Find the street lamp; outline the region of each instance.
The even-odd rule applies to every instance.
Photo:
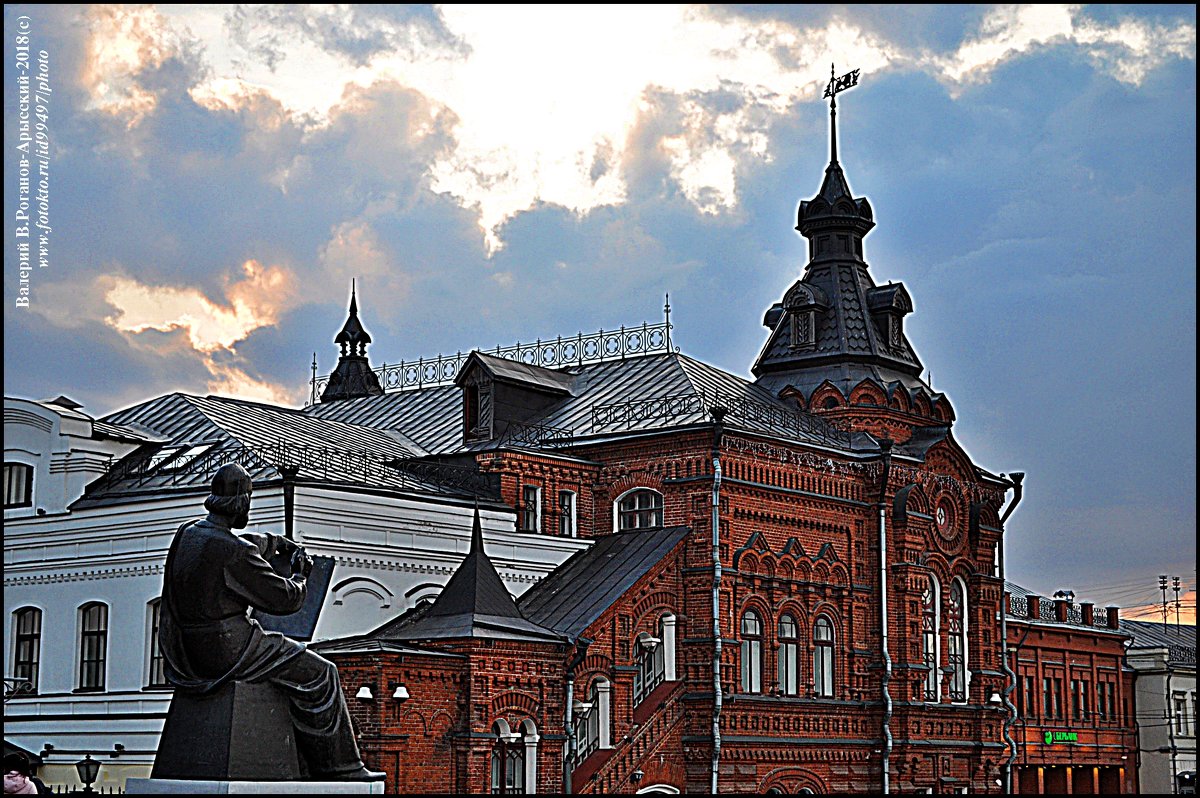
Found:
[[[83,793],[88,794],[92,794],[95,792],[90,785],[96,781],[101,764],[96,761],[91,759],[90,754],[86,754],[84,759],[75,763],[75,767],[77,771],[79,779],[84,785]]]

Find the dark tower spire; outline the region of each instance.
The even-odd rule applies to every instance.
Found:
[[[853,196],[838,158],[836,94],[858,85],[858,69],[838,77],[831,66],[831,77],[823,95],[830,100],[830,134],[829,161],[817,196],[799,203],[796,229],[809,241],[809,261],[803,275],[767,313],[764,322],[772,333],[752,370],[758,383],[778,394],[793,390],[809,401],[826,382],[841,392],[844,404],[861,381],[870,380],[888,392],[901,385],[905,390],[923,389],[930,396],[934,392],[919,379],[923,368],[903,332],[902,320],[912,309],[911,299],[902,285],[875,286],[863,255],[863,239],[875,225],[869,201]]]
[[[340,346],[340,357],[336,368],[329,378],[328,384],[320,396],[322,402],[378,395],[384,393],[378,379],[371,369],[366,354],[366,346],[373,341],[359,320],[356,293],[356,281],[352,279],[352,293],[347,320],[333,341]]]

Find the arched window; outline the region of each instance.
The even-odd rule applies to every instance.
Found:
[[[497,737],[493,745],[491,763],[491,793],[496,794],[522,794],[526,793],[525,776],[525,748],[523,736],[520,730],[513,732],[503,718],[493,724],[492,731]]]
[[[939,641],[939,593],[937,580],[931,575],[927,577],[922,596],[922,648],[923,662],[927,669],[924,686],[924,700],[928,702],[936,702],[940,700]]]
[[[80,630],[79,689],[87,691],[103,691],[105,687],[108,620],[108,606],[102,603],[92,602],[80,607]]]
[[[951,581],[947,607],[948,665],[951,669],[950,694],[951,700],[955,702],[965,702],[967,698],[969,675],[967,667],[967,636],[966,589],[961,579],[955,578]]]
[[[762,657],[762,627],[760,618],[756,612],[749,610],[743,614],[741,625],[741,688],[744,693],[761,693]]]
[[[574,726],[576,741],[576,764],[581,762],[597,750],[611,748],[610,720],[611,716],[611,684],[605,677],[598,677],[593,683],[587,695],[587,700],[576,702],[574,708]]]
[[[814,690],[816,695],[820,697],[832,697],[834,693],[834,631],[833,624],[827,616],[819,616],[816,620],[813,627],[814,657]]]
[[[14,670],[13,675],[16,679],[30,682],[30,688],[19,689],[18,695],[35,694],[38,689],[41,626],[42,610],[32,607],[17,609],[13,614],[13,620],[15,632]]]
[[[663,495],[651,489],[636,489],[623,494],[617,501],[617,531],[659,527],[663,526]]]
[[[780,692],[784,695],[793,696],[798,694],[799,674],[797,631],[797,626],[793,617],[787,613],[780,617],[778,629],[779,648],[778,653],[778,680]]]
[[[634,706],[640,704],[665,678],[665,647],[662,640],[661,624],[658,637],[651,636],[643,632],[638,635],[635,642]]]
[[[165,687],[170,686],[165,676],[165,662],[159,642],[159,632],[161,620],[161,599],[153,599],[148,606],[149,625],[148,636],[148,666],[147,687]]]

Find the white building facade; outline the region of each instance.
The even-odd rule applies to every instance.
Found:
[[[384,466],[389,457],[412,455],[401,444],[344,424],[309,418],[296,411],[228,400],[167,395],[98,422],[72,403],[5,398],[5,740],[44,757],[43,779],[52,784],[78,785],[73,765],[87,753],[102,763],[98,786],[123,786],[126,777],[148,776],[171,696],[155,646],[156,612],[170,538],[182,523],[204,515],[203,504],[214,469],[229,459],[244,463],[256,484],[248,530],[289,535],[314,555],[333,558],[333,569],[313,640],[363,633],[437,594],[469,549],[473,510],[478,501],[488,550],[510,592],[518,595],[587,543],[578,539],[517,532],[514,509],[431,476],[414,477]]]
[[[1135,694],[1140,762],[1139,772],[1140,790],[1143,794],[1195,794],[1197,693],[1196,684],[1196,628],[1142,621],[1122,621],[1122,630],[1134,635],[1127,656],[1127,664],[1136,671]]]

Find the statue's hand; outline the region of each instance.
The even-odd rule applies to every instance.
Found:
[[[291,562],[293,575],[299,575],[306,579],[311,572],[313,565],[313,559],[303,548],[298,546],[292,555]]]

